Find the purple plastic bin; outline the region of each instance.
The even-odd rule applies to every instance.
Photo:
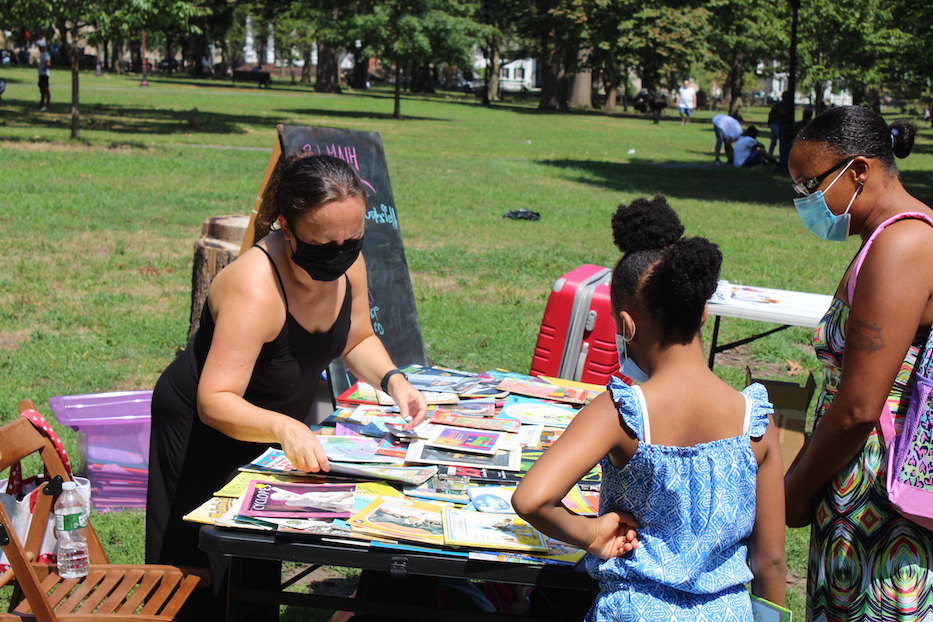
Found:
[[[49,402],[57,421],[81,433],[81,449],[85,455],[92,492],[92,503],[98,511],[115,510],[123,508],[145,508],[148,477],[148,458],[150,435],[150,409],[152,390],[119,392],[52,397]]]

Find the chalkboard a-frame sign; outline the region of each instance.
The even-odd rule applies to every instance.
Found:
[[[331,128],[279,125],[278,130],[282,157],[286,158],[301,153],[326,154],[341,158],[355,167],[367,192],[367,206],[363,250],[367,268],[371,319],[374,330],[397,365],[426,364],[426,357],[394,200],[380,133]],[[339,395],[355,381],[339,358],[330,365],[329,372],[334,394]]]

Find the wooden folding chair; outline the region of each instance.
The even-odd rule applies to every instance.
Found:
[[[87,576],[79,579],[63,579],[58,575],[55,565],[34,562],[41,537],[33,539],[32,528],[25,545],[16,533],[8,513],[0,504],[0,544],[9,561],[8,580],[10,576],[24,596],[21,602],[11,602],[10,613],[0,613],[0,621],[33,619],[39,622],[107,620],[127,622],[139,620],[163,621],[174,620],[182,606],[196,587],[203,587],[211,583],[208,570],[159,565],[113,565],[97,561],[107,558],[93,528],[89,529],[89,555],[92,562]],[[5,470],[13,463],[35,453],[39,454],[53,481],[43,484],[44,488],[54,486],[56,476],[70,479],[62,460],[49,439],[28,419],[20,417],[0,429],[0,471]],[[32,524],[44,526],[52,509],[53,495],[38,494]],[[34,539],[35,549],[30,549]]]

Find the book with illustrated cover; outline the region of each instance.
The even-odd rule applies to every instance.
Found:
[[[515,490],[514,486],[509,487],[499,486],[472,486],[467,488],[467,493],[476,511],[503,514],[515,514],[511,504],[511,497]]]
[[[547,384],[537,384],[506,379],[499,383],[498,388],[516,394],[574,404],[583,404],[586,400],[588,391],[584,389],[558,386]]]
[[[470,429],[450,426],[438,425],[432,430],[424,441],[425,445],[457,451],[463,451],[472,453],[489,454],[494,454],[506,439],[506,433],[489,430]]]
[[[577,483],[576,483],[562,500],[562,504],[569,510],[574,513],[586,516],[596,516],[598,513],[598,494],[595,498],[596,506],[592,505],[593,497],[585,495]]]
[[[232,479],[219,490],[214,493],[215,496],[224,497],[241,497],[247,490],[252,480],[259,480],[271,482],[286,483],[292,483],[296,482],[324,484],[331,480],[324,477],[290,475],[271,473],[260,473],[238,472]]]
[[[521,427],[521,420],[508,418],[467,416],[453,414],[444,409],[438,409],[430,418],[430,422],[434,424],[454,426],[468,428],[492,430],[513,433],[517,433]]]
[[[239,506],[239,502],[238,498],[232,497],[219,497],[215,496],[210,499],[194,510],[183,516],[183,520],[187,521],[212,525],[216,524],[218,520],[231,511],[235,511]]]
[[[540,379],[556,386],[560,386],[587,390],[588,392],[586,399],[587,402],[591,401],[598,395],[606,390],[606,386],[595,384],[569,380],[561,378],[546,376],[540,376]]]
[[[431,503],[381,496],[374,500],[362,510],[352,515],[348,520],[353,530],[368,534],[372,534],[390,538],[440,545],[444,545],[443,507]]]
[[[421,484],[437,473],[437,467],[422,466],[416,467],[366,464],[356,464],[331,462],[328,476],[340,476],[349,478],[370,479],[378,479],[416,485]],[[242,466],[239,470],[244,471],[283,473],[298,475],[305,473],[295,469],[282,450],[269,448],[247,465]],[[306,474],[320,476],[321,474]]]
[[[406,457],[406,462],[425,463],[439,465],[450,465],[479,468],[518,471],[521,465],[521,454],[517,451],[498,451],[492,454],[483,454],[453,450],[426,445],[424,441],[411,441]]]
[[[375,452],[379,442],[371,437],[359,436],[335,436],[319,438],[322,447],[329,461],[345,463],[350,462],[373,463],[398,463],[398,460],[388,456],[381,456]]]
[[[467,478],[436,475],[419,486],[411,486],[403,487],[402,492],[407,496],[438,501],[443,501],[464,504],[471,500],[466,492],[469,482]]]
[[[792,622],[792,612],[786,608],[775,604],[767,600],[750,594],[751,599],[754,622]]]
[[[513,395],[507,399],[502,409],[502,415],[517,419],[526,424],[538,424],[548,427],[566,428],[576,415],[577,410],[564,404],[549,403],[539,399],[522,397]]]
[[[377,455],[387,456],[404,459],[408,449],[408,442],[389,434],[379,441],[376,450]]]
[[[358,381],[334,400],[339,403],[360,404],[371,404],[387,406],[395,405],[389,394],[383,392],[362,381]],[[459,402],[459,397],[454,393],[421,390],[428,404],[455,404]]]
[[[346,518],[350,516],[353,508],[355,484],[315,484],[293,483],[275,483],[254,479],[245,493],[239,512],[240,516],[263,518]]]
[[[546,537],[548,552],[544,553],[505,551],[470,551],[469,555],[470,559],[489,561],[499,561],[513,563],[557,565],[571,567],[577,564],[585,555],[585,551],[554,539]]]
[[[474,417],[494,417],[496,414],[496,400],[484,398],[461,400],[458,404],[450,405],[443,405],[443,410],[452,415]]]
[[[495,514],[460,510],[453,508],[443,508],[443,526],[444,542],[450,546],[465,546],[475,548],[488,548],[506,550],[531,551],[546,553],[548,548],[544,535],[524,520],[513,514]]]

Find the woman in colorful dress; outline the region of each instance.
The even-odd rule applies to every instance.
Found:
[[[913,364],[933,322],[933,227],[916,216],[897,216],[906,212],[933,216],[933,210],[904,190],[894,160],[910,154],[917,128],[903,121],[889,124],[866,107],[837,107],[818,116],[800,131],[789,157],[789,171],[800,196],[794,203],[807,229],[827,241],[845,241],[849,235],[860,235],[863,245],[881,224],[886,223],[866,253],[850,300],[851,264],[836,290],[834,300],[813,337],[814,349],[825,366],[823,389],[816,405],[816,427],[786,476],[787,522],[790,527],[812,526],[807,588],[807,616],[812,621],[872,620],[898,622],[933,620],[933,533],[899,515],[888,502],[885,482],[884,443],[879,427],[880,416],[893,412],[898,428],[908,405]]]
[[[613,235],[623,255],[613,272],[610,292],[622,373],[642,383],[632,387],[613,377],[607,390],[580,411],[555,444],[536,461],[513,494],[512,503],[517,512],[545,534],[587,550],[587,571],[599,581],[600,591],[586,618],[588,622],[633,622],[650,620],[704,622],[747,622],[753,619],[749,591],[783,606],[785,594],[783,467],[776,430],[769,422],[772,410],[765,388],[756,383],[740,393],[717,377],[707,365],[699,333],[707,314],[706,302],[716,289],[722,257],[718,247],[702,237],[683,237],[684,226],[662,196],[619,207],[613,219]],[[603,476],[597,519],[568,512],[561,502],[568,490],[599,462]]]

